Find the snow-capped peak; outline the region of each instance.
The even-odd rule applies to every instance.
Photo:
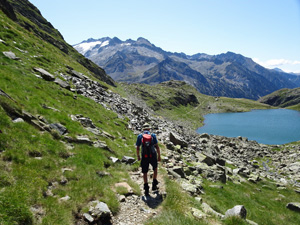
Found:
[[[103,47],[109,44],[109,40],[102,41],[100,40],[92,40],[94,41],[90,41],[84,42],[74,45],[74,48],[79,52],[84,55],[86,52],[92,49],[97,45],[100,45],[100,47]]]

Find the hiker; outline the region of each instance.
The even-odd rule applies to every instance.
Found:
[[[155,134],[150,132],[151,126],[147,123],[146,122],[143,126],[143,133],[138,135],[136,144],[136,148],[138,161],[142,160],[141,161],[141,164],[144,182],[144,187],[145,195],[148,196],[149,194],[149,190],[148,179],[147,175],[149,168],[149,164],[151,164],[154,172],[153,176],[152,189],[153,191],[158,189],[157,188],[158,183],[157,178],[157,173],[158,161],[160,161],[160,150],[157,139]],[[140,157],[140,155],[140,146],[142,146],[142,152]]]

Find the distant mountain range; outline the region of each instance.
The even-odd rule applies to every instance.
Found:
[[[114,80],[131,83],[144,83],[152,85],[170,80],[177,80],[184,81],[192,85],[201,93],[214,96],[223,96],[237,98],[245,98],[257,100],[261,97],[283,88],[293,88],[300,87],[300,76],[283,72],[279,70],[273,70],[267,69],[254,62],[252,59],[232,52],[228,52],[224,54],[212,55],[201,53],[189,56],[183,53],[174,53],[165,51],[151,43],[147,39],[139,38],[135,41],[130,39],[125,41],[122,41],[116,37],[112,38],[107,37],[99,39],[89,39],[73,46],[80,53],[104,69]]]

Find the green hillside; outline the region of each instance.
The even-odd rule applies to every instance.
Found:
[[[129,84],[122,83],[119,85],[119,89],[123,89],[129,99],[137,103],[144,103],[156,114],[188,126],[195,129],[203,125],[204,115],[211,113],[232,112],[242,112],[249,111],[253,109],[266,109],[271,108],[271,106],[247,99],[236,99],[224,97],[215,97],[201,94],[194,88],[184,82],[178,81],[168,81],[157,85],[151,86],[143,84]]]
[[[117,84],[100,68],[82,56],[66,43],[58,31],[47,21],[43,18],[38,10],[26,0],[13,1],[3,0],[0,4],[0,164],[0,225],[19,224],[121,224],[128,220],[146,224],[247,224],[246,220],[234,217],[223,220],[219,216],[235,205],[244,204],[248,211],[247,218],[260,224],[297,224],[300,220],[300,213],[285,208],[287,203],[299,200],[299,195],[292,183],[298,183],[297,170],[299,142],[283,146],[266,146],[240,138],[230,139],[206,135],[197,135],[193,129],[203,124],[203,115],[208,113],[242,111],[253,109],[271,107],[266,105],[245,99],[218,98],[202,95],[185,83],[171,81],[154,86]],[[156,205],[150,205],[144,198],[141,187],[143,181],[138,162],[128,162],[136,157],[135,148],[136,135],[141,131],[141,125],[145,122],[149,122],[158,134],[163,160],[159,167],[160,192],[153,198]],[[215,214],[210,211],[204,213],[202,201],[211,205],[220,214]],[[110,213],[98,212],[95,204],[109,207]],[[171,140],[171,133],[181,135],[179,139]],[[279,182],[281,176],[286,176],[286,182],[284,186]],[[249,178],[256,173],[258,177],[254,184]],[[125,183],[131,187],[129,192],[126,187],[115,185]],[[180,170],[183,177],[177,178],[176,169]],[[204,154],[216,153],[210,158]],[[199,216],[199,211],[203,212],[203,217]],[[222,190],[217,188],[223,184]],[[233,175],[235,169],[239,170]]]
[[[0,198],[0,224],[36,224],[37,220],[32,214],[30,207],[42,208],[43,224],[72,224],[74,220],[74,215],[84,207],[90,199],[98,199],[106,202],[113,212],[117,212],[119,204],[110,186],[124,179],[130,181],[127,171],[133,169],[123,164],[113,164],[108,158],[112,156],[121,158],[125,155],[133,156],[133,145],[136,137],[127,128],[126,120],[117,118],[117,114],[105,109],[101,104],[97,104],[92,100],[65,89],[54,83],[44,80],[33,68],[43,68],[58,78],[63,79],[60,74],[68,74],[71,69],[81,73],[101,83],[105,87],[105,83],[97,79],[101,77],[79,63],[80,57],[76,51],[66,44],[69,49],[67,53],[37,35],[32,29],[40,29],[26,18],[16,13],[19,24],[9,19],[0,9],[0,53],[0,90],[0,128],[2,132],[0,136],[0,165],[1,169],[0,182],[1,193]],[[41,121],[45,121],[46,127],[53,123],[59,123],[66,127],[70,139],[81,135],[94,141],[98,140],[105,143],[108,147],[95,147],[87,143],[70,143],[55,130],[47,131],[26,122],[14,123],[13,120],[30,114]],[[96,135],[88,131],[78,122],[72,121],[70,115],[80,115],[90,119],[100,131],[108,133],[114,138]],[[54,184],[59,184],[53,191],[53,197],[45,198],[45,192]],[[66,196],[70,196],[70,202],[60,205],[58,199]],[[13,52],[18,59],[11,59],[5,56],[2,52]],[[64,43],[58,33],[51,33],[51,37]],[[107,171],[111,176],[101,177],[96,172]],[[23,23],[31,25],[29,30],[24,29],[19,23]],[[67,181],[67,185],[63,185],[64,181]],[[75,88],[72,83],[70,88]]]
[[[270,94],[259,99],[259,102],[266,104],[267,104],[278,107],[287,108],[298,110],[299,110],[300,104],[300,88],[296,88],[292,89],[282,89],[274,92]]]

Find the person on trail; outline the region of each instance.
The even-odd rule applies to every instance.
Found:
[[[143,133],[139,134],[137,138],[136,147],[137,157],[139,162],[141,159],[141,164],[144,182],[144,187],[145,195],[148,196],[149,194],[148,176],[147,175],[149,168],[149,164],[151,164],[154,172],[153,176],[152,189],[153,191],[158,189],[157,188],[158,183],[157,178],[157,173],[158,161],[160,161],[160,150],[157,139],[155,134],[150,132],[151,126],[147,123],[146,122],[143,126]],[[142,151],[140,157],[140,148],[142,145]]]

